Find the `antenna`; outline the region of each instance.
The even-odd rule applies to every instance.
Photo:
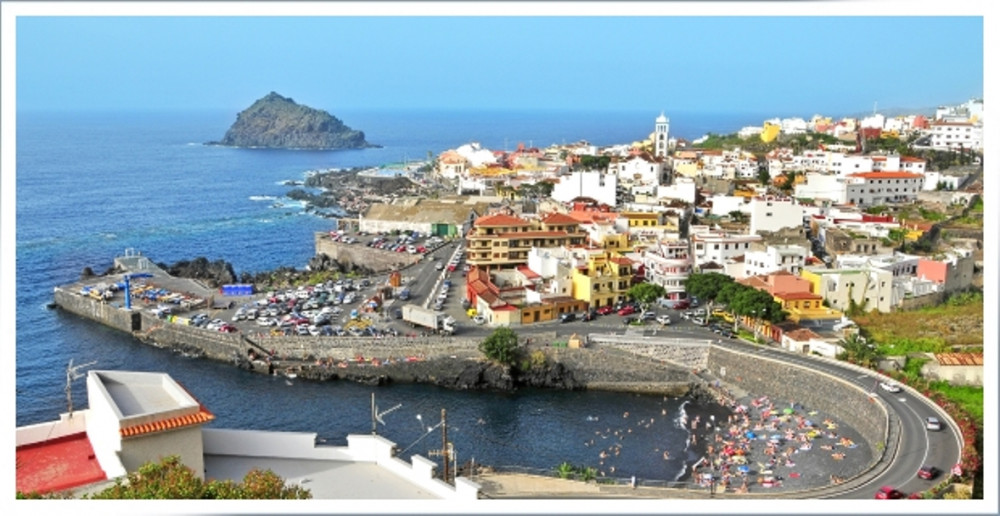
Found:
[[[77,372],[78,369],[84,368],[96,364],[96,361],[92,361],[88,363],[75,366],[73,366],[73,359],[70,360],[66,370],[66,385],[65,390],[67,398],[69,415],[72,417],[73,410],[72,395],[72,381],[81,378],[83,375]]]
[[[381,417],[401,408],[402,404],[398,404],[380,413],[378,412],[378,408],[375,402],[375,393],[372,391],[371,398],[372,422],[372,435],[376,435],[377,423],[379,423],[385,426],[385,422]]]

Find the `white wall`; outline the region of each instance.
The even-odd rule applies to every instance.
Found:
[[[815,173],[806,173],[806,183],[797,185],[795,187],[795,198],[802,198],[828,200],[837,203],[841,203],[845,202],[845,194],[846,188],[843,178],[834,175]]]
[[[606,174],[596,171],[578,171],[566,176],[560,177],[559,183],[555,184],[551,196],[555,200],[562,202],[568,202],[577,197],[589,197],[610,206],[616,206],[616,194],[618,178],[612,174]]]
[[[770,199],[754,198],[750,204],[750,225],[749,230],[750,234],[757,234],[761,231],[775,231],[785,228],[794,228],[801,227],[803,222],[803,208],[790,199]]]
[[[671,185],[660,185],[657,189],[657,197],[661,199],[677,199],[692,204],[696,201],[696,184],[692,178],[684,177],[677,177]]]

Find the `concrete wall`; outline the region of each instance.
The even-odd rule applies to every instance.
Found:
[[[418,262],[422,257],[418,254],[391,252],[367,247],[362,244],[346,244],[331,241],[328,234],[322,233],[315,233],[315,244],[316,254],[324,254],[341,263],[350,263],[369,268],[377,272],[382,272],[400,268]]]
[[[140,330],[136,335],[142,338],[152,340],[158,344],[167,347],[190,351],[201,351],[207,358],[223,361],[231,361],[238,356],[246,357],[248,348],[253,346],[243,340],[242,333],[227,333],[212,331],[201,328],[179,324],[173,324],[143,312],[140,316],[141,323]]]
[[[179,456],[181,463],[191,468],[199,478],[204,478],[204,459],[201,424],[196,426],[169,431],[155,433],[127,439],[123,439],[120,455],[122,463],[128,472],[135,472],[144,464],[151,462],[157,462],[166,454]]]
[[[82,296],[75,292],[56,287],[54,291],[54,301],[62,308],[67,311],[93,320],[119,330],[129,332],[138,329],[138,309],[130,312],[118,307],[118,302],[110,303],[98,301],[88,296]]]
[[[762,393],[776,399],[796,402],[822,413],[832,414],[859,433],[871,450],[876,450],[876,443],[887,441],[887,412],[881,404],[868,397],[862,390],[826,374],[774,361],[758,356],[731,351],[714,345],[709,352],[707,368],[713,375],[750,393]]]

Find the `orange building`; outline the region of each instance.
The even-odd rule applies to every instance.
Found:
[[[512,215],[498,214],[481,217],[476,220],[467,236],[467,262],[471,265],[482,267],[511,267],[527,263],[530,250],[534,247],[550,247],[573,246],[584,244],[588,236],[579,226],[579,221],[567,215],[556,213],[547,216],[539,221],[529,221]]]

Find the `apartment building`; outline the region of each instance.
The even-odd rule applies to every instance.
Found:
[[[587,239],[587,233],[580,229],[578,220],[567,215],[555,213],[538,220],[530,221],[507,214],[496,214],[478,218],[473,224],[471,231],[466,235],[467,249],[467,263],[481,267],[510,267],[527,263],[529,253],[532,247],[554,247],[583,245]]]
[[[847,176],[845,184],[845,195],[847,199],[847,203],[862,207],[882,205],[890,203],[903,203],[915,201],[924,184],[924,175],[915,173],[892,171],[884,171],[882,172],[867,172],[851,174]]]
[[[573,285],[573,298],[586,302],[590,308],[612,305],[624,300],[627,292],[631,286],[635,271],[634,262],[620,254],[607,252],[599,255],[593,255],[588,258],[586,265],[577,266],[573,271],[572,279]]]
[[[659,285],[666,290],[665,298],[674,300],[686,297],[685,282],[692,271],[694,262],[690,254],[690,246],[688,240],[676,239],[660,240],[638,252],[638,260],[642,267],[646,282]]]
[[[750,223],[749,230],[750,234],[755,235],[762,231],[774,232],[784,228],[799,227],[803,224],[803,209],[794,198],[782,198],[769,196],[767,197],[756,197],[750,201],[749,211],[750,215]]]
[[[798,275],[805,265],[807,259],[811,254],[808,249],[799,245],[768,245],[766,249],[758,251],[753,250],[747,251],[744,255],[744,273],[748,276],[761,275],[783,270]]]

